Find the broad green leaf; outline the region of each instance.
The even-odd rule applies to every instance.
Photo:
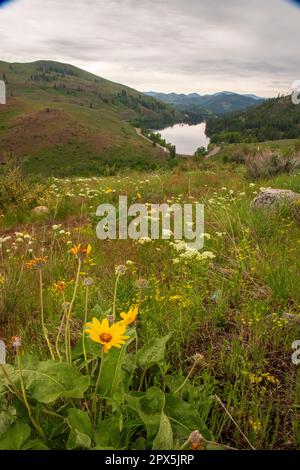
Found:
[[[198,429],[204,437],[208,440],[213,440],[213,436],[201,419],[198,410],[188,403],[177,397],[173,395],[167,394],[165,396],[165,406],[164,411],[170,420],[174,434],[175,438],[185,438],[187,439],[190,433],[195,430]]]
[[[127,396],[128,405],[137,412],[142,421],[146,427],[148,439],[154,438],[154,437],[158,432],[160,424],[161,418],[165,403],[165,397],[163,392],[159,388],[155,387],[150,387],[147,391],[145,395],[139,398],[134,396]]]
[[[49,450],[47,446],[41,441],[37,439],[36,439],[26,442],[26,443],[22,448],[22,450]]]
[[[114,449],[120,449],[120,437],[119,420],[116,418],[109,418],[98,422],[94,435],[94,440],[98,448],[106,448],[110,447]]]
[[[161,419],[159,428],[158,433],[156,437],[153,442],[153,446],[152,449],[155,450],[169,450],[173,449],[173,431],[169,420],[167,416],[163,413],[161,415]]]
[[[31,429],[30,426],[24,423],[18,423],[13,425],[8,429],[5,432],[0,439],[0,450],[21,450],[26,442],[29,438],[31,433]]]
[[[10,407],[5,411],[0,412],[0,436],[2,436],[9,427],[15,422],[16,418],[16,409],[12,407]]]
[[[70,428],[70,433],[67,444],[67,449],[84,448],[90,449],[91,445],[92,427],[89,417],[87,413],[81,410],[77,409],[69,409],[67,421]]]
[[[49,403],[53,402],[59,398],[83,398],[85,392],[88,388],[90,383],[90,377],[81,375],[72,367],[69,364],[56,362],[52,360],[44,361],[39,361],[35,358],[31,356],[23,356],[21,360],[22,364],[22,371],[26,388],[33,398],[42,403]],[[15,382],[19,380],[19,374],[17,370],[13,373]]]
[[[160,338],[155,338],[149,342],[144,345],[137,353],[137,362],[140,367],[145,368],[149,368],[160,363],[164,360],[165,354],[166,344],[170,337],[168,334],[167,336]]]
[[[121,400],[124,393],[123,380],[125,375],[125,371],[123,369],[126,363],[126,350],[128,346],[134,338],[130,331],[126,333],[131,337],[125,342],[127,343],[120,348],[121,349],[113,348],[108,353],[104,355],[104,360],[101,374],[99,387],[98,394],[104,397],[112,397],[116,394],[118,394]]]

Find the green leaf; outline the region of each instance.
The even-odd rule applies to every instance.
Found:
[[[67,449],[84,448],[90,449],[91,445],[92,439],[91,440],[92,432],[92,426],[89,417],[87,413],[81,410],[77,409],[69,409],[67,421],[70,428],[70,433],[67,444]]]
[[[94,436],[94,440],[98,448],[108,448],[110,447],[114,449],[120,449],[120,435],[119,422],[118,418],[113,418],[109,418],[104,420],[100,420],[97,425]]]
[[[108,353],[104,355],[104,361],[103,363],[98,392],[98,394],[104,397],[112,397],[116,394],[118,394],[121,401],[124,395],[124,386],[125,370],[123,370],[125,365],[127,356],[126,354],[126,350],[129,344],[133,341],[134,337],[130,332],[126,332],[130,337],[127,341],[120,349],[112,348]]]
[[[163,413],[161,415],[161,419],[159,428],[158,433],[156,437],[153,442],[153,446],[152,449],[155,450],[169,450],[173,449],[173,431],[168,417]]]
[[[145,395],[139,398],[135,396],[129,395],[127,397],[127,401],[129,406],[137,412],[140,418],[146,427],[148,439],[154,438],[154,437],[158,432],[160,424],[161,418],[162,413],[165,405],[165,395],[159,388],[155,387],[150,387],[147,391]]]
[[[165,398],[165,406],[164,411],[170,420],[174,434],[175,438],[183,438],[187,439],[190,433],[195,430],[198,429],[205,439],[209,440],[213,440],[213,436],[201,419],[198,410],[188,403],[181,399],[175,396],[166,393]]]
[[[22,448],[22,450],[49,450],[47,446],[41,441],[37,439],[35,439],[27,442]]]
[[[66,363],[56,362],[52,360],[44,361],[39,361],[35,358],[31,356],[24,356],[21,358],[22,366],[22,370],[25,386],[33,398],[42,403],[49,403],[53,402],[59,398],[83,398],[85,392],[88,388],[90,383],[90,377],[81,375],[72,367]],[[14,381],[19,381],[19,374],[17,370],[14,373]]]
[[[170,337],[169,335],[160,338],[156,338],[145,344],[137,353],[137,362],[140,367],[145,368],[149,368],[160,363],[164,360],[165,354],[166,344]]]
[[[26,442],[29,438],[31,433],[31,429],[30,426],[24,423],[18,423],[13,425],[8,429],[5,432],[0,439],[0,450],[21,450]]]

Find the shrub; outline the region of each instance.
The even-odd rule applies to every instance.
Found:
[[[6,212],[9,207],[13,206],[32,207],[37,204],[38,200],[43,193],[44,187],[38,183],[32,183],[24,179],[20,167],[13,158],[5,163],[2,168],[2,172],[0,174],[0,209]]]
[[[269,150],[264,150],[254,154],[250,154],[246,155],[245,159],[245,163],[247,171],[246,176],[251,179],[269,178],[270,177],[275,176],[281,173],[285,173],[289,174],[295,167],[295,158],[289,154],[290,155],[281,156],[276,154]]]

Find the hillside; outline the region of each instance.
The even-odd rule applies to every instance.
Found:
[[[148,96],[154,97],[162,102],[172,106],[177,110],[186,113],[195,120],[207,119],[208,117],[222,115],[232,112],[238,111],[246,108],[258,105],[263,100],[255,95],[241,95],[236,93],[224,91],[210,95],[200,95],[196,93],[184,94],[168,93],[170,94],[151,92],[147,92]]]
[[[24,64],[11,64],[0,61],[0,76],[7,84],[7,104],[0,106],[0,160],[4,159],[6,155],[13,154],[23,161],[23,169],[27,173],[51,174],[59,176],[81,174],[104,174],[123,167],[154,169],[159,161],[166,158],[161,150],[154,148],[136,134],[133,126],[161,126],[181,120],[182,116],[167,105],[125,86],[104,79],[70,65],[49,61],[39,61],[34,63]]]
[[[259,142],[271,140],[290,139],[299,138],[300,134],[300,107],[293,104],[290,96],[270,99],[254,108],[249,109],[236,113],[217,118],[209,119],[207,123],[207,131],[212,138],[212,142],[216,143],[221,142],[233,143],[246,142]]]

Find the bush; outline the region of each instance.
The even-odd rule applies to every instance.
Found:
[[[264,150],[255,154],[250,154],[246,155],[245,159],[245,163],[247,171],[246,176],[251,179],[269,178],[270,177],[275,176],[281,173],[285,173],[289,174],[295,167],[296,162],[294,157],[290,155],[281,156],[276,154],[269,150]]]
[[[10,206],[34,207],[38,203],[38,199],[42,196],[44,188],[40,183],[32,183],[24,179],[21,172],[20,166],[18,166],[14,160],[9,160],[3,166],[0,175],[0,210],[6,212]]]

